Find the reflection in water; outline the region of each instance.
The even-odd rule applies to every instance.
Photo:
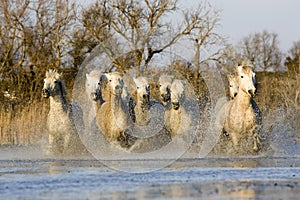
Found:
[[[229,196],[233,197],[231,198],[242,199],[255,199],[255,191],[252,189],[241,189],[239,190],[234,190],[229,192],[228,195]]]
[[[108,194],[104,192],[100,196],[112,199],[136,199],[140,200],[149,199],[217,199],[245,199],[249,200],[256,199],[297,199],[300,192],[299,186],[297,183],[288,181],[275,182],[257,181],[223,181],[219,182],[211,181],[195,183],[184,183],[165,184],[163,183],[140,186],[132,186],[123,191],[119,188],[116,188],[117,191],[111,192]]]

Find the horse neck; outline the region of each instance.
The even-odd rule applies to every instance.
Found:
[[[149,99],[148,102],[145,103],[142,98],[141,100],[138,96],[137,101],[137,110],[138,108],[139,112],[148,113],[149,109]]]
[[[118,112],[123,111],[124,113],[124,107],[123,102],[121,96],[122,95],[117,95],[111,94],[110,96],[111,108],[113,112]]]
[[[242,109],[246,109],[250,107],[251,105],[250,101],[251,101],[252,98],[247,94],[246,95],[245,91],[240,88],[237,95],[234,99],[235,104],[238,105],[239,108]]]
[[[65,96],[61,95],[59,95],[52,97],[51,95],[50,100],[50,107],[51,109],[60,110],[64,112],[67,112],[69,109],[69,102],[67,98]]]

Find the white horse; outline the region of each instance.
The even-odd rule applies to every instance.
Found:
[[[135,119],[135,123],[140,126],[143,126],[148,124],[150,120],[149,111],[150,113],[150,85],[148,79],[145,77],[137,77],[139,78],[134,78],[134,81],[136,85],[136,104],[134,108]]]
[[[237,147],[242,145],[246,145],[247,138],[252,138],[253,143],[252,147],[254,151],[258,151],[258,131],[257,129],[261,119],[260,120],[256,112],[256,108],[254,108],[254,100],[252,99],[256,92],[256,81],[255,74],[250,66],[245,65],[237,66],[237,70],[238,92],[234,98],[225,104],[220,110],[217,115],[217,120],[219,120],[224,130],[228,135],[231,139],[234,148],[237,149]]]
[[[178,134],[188,133],[191,128],[193,124],[193,116],[191,116],[191,113],[196,113],[198,109],[193,101],[187,97],[185,92],[186,88],[186,82],[183,80],[178,79],[174,79],[171,85],[170,90],[170,104],[171,102],[170,108],[167,109],[165,113],[165,125],[167,129],[171,133],[172,139]],[[190,109],[194,109],[194,112],[192,110]],[[190,108],[193,107],[195,108]]]
[[[230,99],[234,99],[235,96],[236,98],[237,93],[238,95],[239,85],[237,75],[233,74],[229,74],[227,78],[228,78],[229,86],[229,93]]]
[[[48,141],[48,145],[47,154],[78,154],[85,153],[85,149],[79,139],[74,122],[74,116],[82,123],[82,113],[81,109],[78,105],[73,102],[70,102],[64,82],[61,78],[61,74],[58,73],[54,70],[50,70],[46,73],[46,77],[44,80],[44,84],[42,94],[44,98],[50,98],[50,108],[47,119]]]
[[[163,105],[166,106],[168,105],[171,99],[170,98],[170,91],[171,85],[173,81],[173,76],[165,75],[163,75],[159,77],[159,86],[160,100]]]
[[[239,76],[234,74],[230,74],[228,77],[229,85],[230,99],[234,99],[237,95],[239,90]],[[258,124],[261,125],[262,121],[262,114],[257,104],[253,98],[251,98],[250,101],[251,105],[254,110],[257,120]],[[254,74],[254,78],[253,80],[256,88],[256,78]]]
[[[99,92],[101,91],[102,95],[105,94],[105,98],[103,98],[104,101],[102,105],[98,108],[96,116],[97,125],[100,130],[106,137],[109,142],[119,142],[119,144],[127,146],[127,144],[123,144],[125,139],[125,143],[128,142],[127,140],[128,134],[127,136],[126,132],[132,124],[130,118],[129,107],[128,103],[124,100],[128,97],[124,97],[124,93],[128,94],[128,92],[124,91],[124,86],[123,77],[120,73],[116,72],[112,72],[110,73],[105,73],[100,77],[99,88],[95,92],[96,96],[99,96]]]
[[[130,149],[131,152],[148,152],[156,150],[161,148],[167,144],[171,141],[170,132],[165,128],[164,123],[164,113],[165,107],[158,101],[150,98],[150,85],[149,80],[145,77],[139,77],[133,79],[135,84],[136,102],[134,106],[134,119],[135,125],[133,131],[137,139],[133,146]]]
[[[94,119],[96,116],[96,112],[98,108],[97,102],[101,105],[103,102],[102,96],[100,92],[98,92],[96,93],[100,95],[98,96],[97,97],[95,92],[98,87],[99,78],[100,76],[100,72],[96,71],[91,71],[90,73],[86,74],[85,90],[86,92],[87,100],[86,104],[88,112],[87,119],[87,123],[89,123],[94,120]],[[92,95],[92,99],[91,97]]]

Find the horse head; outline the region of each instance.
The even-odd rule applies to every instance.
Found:
[[[240,65],[238,66],[237,67],[238,81],[239,89],[244,92],[248,95],[252,97],[256,94],[256,76],[251,66],[252,65]]]
[[[150,85],[148,79],[145,77],[137,77],[139,78],[134,78],[135,86],[136,84],[137,98],[141,100],[143,101],[141,102],[147,103],[149,102],[150,96]]]
[[[170,91],[171,93],[171,99],[172,107],[176,110],[178,110],[184,101],[185,99],[185,88],[186,82],[183,80],[176,79],[174,80],[173,80]]]
[[[67,89],[66,91],[65,85],[61,79],[61,74],[57,73],[57,71],[55,70],[51,70],[50,68],[50,70],[46,72],[46,77],[44,80],[44,85],[42,91],[42,96],[45,98],[49,98],[50,96],[55,97],[53,96],[59,95],[63,96],[67,94]]]
[[[159,78],[159,88],[160,98],[163,104],[166,105],[171,99],[171,97],[170,90],[173,79],[171,76],[164,75]]]
[[[235,76],[237,75],[231,74],[226,78],[228,78],[229,86],[229,90],[230,98],[232,99],[237,95],[239,88],[238,78]]]
[[[106,90],[110,91],[111,94],[116,95],[121,95],[123,91],[124,83],[122,74],[121,74],[117,72],[111,72],[109,73],[105,73],[102,75],[100,77],[99,85],[100,85],[102,89],[103,87],[105,91]]]

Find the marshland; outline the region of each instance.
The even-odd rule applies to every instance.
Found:
[[[120,0],[109,1],[103,0],[91,1],[87,4],[74,1],[50,0],[27,0],[23,1],[1,1],[0,6],[1,29],[0,34],[0,197],[7,199],[33,198],[96,199],[174,199],[198,198],[229,199],[297,199],[300,192],[300,38],[296,38],[289,47],[282,48],[280,35],[267,29],[250,32],[234,43],[222,30],[222,10],[209,1],[200,1],[191,7],[184,1],[144,0],[140,1]]]

